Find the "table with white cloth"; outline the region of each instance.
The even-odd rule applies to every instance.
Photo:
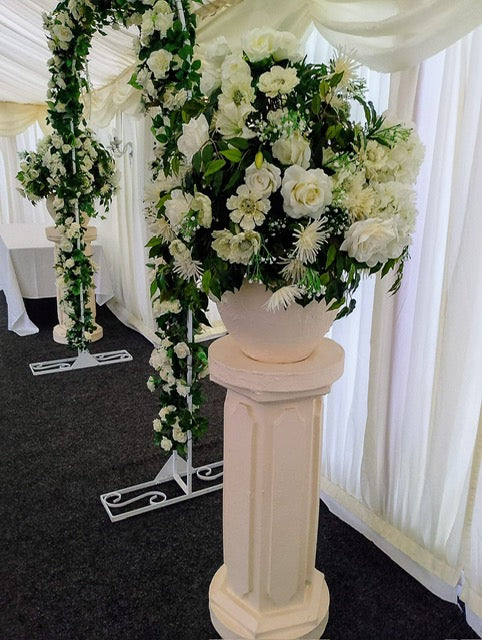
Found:
[[[39,329],[28,317],[23,298],[34,299],[56,297],[56,275],[53,268],[54,260],[54,244],[47,239],[44,224],[0,224],[0,290],[3,290],[6,298],[8,314],[8,329],[22,336],[37,333]],[[100,306],[113,297],[113,288],[105,256],[101,245],[95,242],[91,244],[93,249],[93,260],[99,268],[94,275],[94,281],[96,292],[96,301]]]

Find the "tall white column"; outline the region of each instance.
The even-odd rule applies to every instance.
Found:
[[[211,619],[216,630],[224,639],[282,640],[320,637],[328,621],[329,594],[323,574],[315,568],[315,559],[319,505],[319,479],[323,396],[343,371],[344,351],[337,343],[324,338],[313,354],[304,361],[290,364],[275,364],[256,361],[244,355],[228,335],[214,342],[209,349],[210,378],[227,389],[224,419],[224,466],[223,511],[224,562],[212,580],[209,593]]]
[[[57,313],[59,322],[53,329],[53,340],[62,344],[67,344],[67,337],[66,314],[62,309],[60,304],[61,294],[57,286]],[[87,295],[86,307],[89,308],[92,314],[92,318],[95,328],[90,339],[91,343],[103,338],[103,328],[95,322],[96,316],[95,290],[92,286]],[[91,258],[93,253],[93,249],[90,243],[97,239],[97,228],[88,226],[84,236],[85,246],[84,254]],[[46,235],[48,240],[54,242],[55,246],[55,262],[57,262],[59,247],[61,239],[60,234],[56,227],[46,227]]]

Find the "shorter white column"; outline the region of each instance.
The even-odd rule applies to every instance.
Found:
[[[225,639],[287,640],[301,638],[320,638],[328,621],[329,594],[323,574],[314,568],[318,525],[322,410],[322,397],[343,371],[344,351],[337,343],[324,338],[313,354],[304,361],[290,364],[274,364],[255,361],[243,354],[231,337],[227,336],[214,342],[209,349],[210,379],[227,388],[224,419],[224,461],[223,518],[224,563],[212,579],[209,594],[211,619],[216,630]]]
[[[61,297],[59,288],[57,286],[57,313],[59,322],[53,329],[53,340],[64,345],[68,343],[66,335],[67,331],[66,320],[66,315],[62,309],[60,303]],[[100,340],[103,336],[103,328],[95,322],[96,314],[95,289],[92,287],[89,291],[87,296],[86,307],[92,312],[92,318],[95,328],[90,339],[93,342]],[[57,263],[60,241],[61,241],[60,234],[56,227],[46,227],[46,235],[48,240],[54,242],[54,259]],[[97,239],[97,228],[88,226],[84,236],[85,246],[85,255],[91,257],[93,253],[91,242]]]

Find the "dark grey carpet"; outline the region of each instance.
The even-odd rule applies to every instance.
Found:
[[[112,524],[98,499],[101,493],[152,479],[166,459],[152,444],[151,422],[156,412],[156,398],[146,389],[151,345],[140,336],[121,325],[106,309],[99,309],[98,318],[106,337],[91,348],[94,353],[125,348],[135,357],[130,363],[38,377],[32,376],[27,363],[71,356],[70,352],[50,339],[55,312],[53,299],[29,303],[31,319],[40,324],[40,334],[23,338],[7,331],[5,298],[0,292],[0,385],[1,481],[0,640],[206,640],[218,637],[209,620],[208,589],[212,576],[222,561],[222,495],[218,492]],[[437,599],[365,539],[321,506],[316,566],[325,573],[331,594],[330,620],[324,636],[333,640],[438,640],[476,637],[458,607]],[[196,447],[195,464],[211,462],[222,458],[222,390],[206,380],[209,401],[204,408],[212,423],[209,435]]]

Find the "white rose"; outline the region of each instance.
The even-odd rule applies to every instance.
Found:
[[[178,424],[175,424],[172,430],[172,435],[174,440],[180,443],[185,443],[187,440],[187,433],[182,430]]]
[[[178,148],[185,157],[188,163],[191,163],[193,155],[209,140],[209,125],[205,116],[202,114],[196,118],[192,118],[188,123],[183,124],[183,132],[177,142]]]
[[[152,53],[147,60],[147,65],[151,71],[154,75],[156,79],[161,79],[165,78],[169,70],[170,64],[173,57],[171,53],[166,50],[160,49]]]
[[[239,55],[232,54],[226,57],[221,66],[221,76],[223,84],[228,84],[247,81],[250,83],[252,78],[249,64]]]
[[[206,46],[204,50],[204,56],[206,60],[215,64],[220,65],[226,56],[230,54],[231,50],[224,36],[220,36]]]
[[[190,391],[190,387],[185,384],[181,381],[177,379],[176,386],[176,390],[179,395],[183,397],[187,397],[189,395]]]
[[[153,425],[154,431],[159,432],[163,431],[162,430],[162,426],[161,421],[157,418],[153,420]]]
[[[197,192],[191,203],[191,207],[193,210],[198,212],[197,220],[200,226],[207,228],[211,227],[212,219],[212,204],[210,199],[207,195]]]
[[[180,342],[174,346],[174,351],[179,359],[183,359],[187,357],[189,355],[190,351],[188,345],[184,342]]]
[[[297,61],[301,60],[303,56],[300,50],[300,45],[295,35],[289,32],[276,32],[275,49],[272,54],[274,59],[278,61],[286,59],[293,61]]]
[[[178,229],[187,213],[189,212],[192,199],[192,195],[183,193],[180,189],[176,189],[171,192],[171,199],[166,201],[165,206],[165,213],[172,227],[175,231]]]
[[[264,59],[270,56],[274,51],[276,47],[276,33],[272,28],[266,27],[256,28],[247,33],[242,40],[244,50],[248,57],[253,63]]]
[[[332,202],[332,179],[321,169],[314,169],[306,170],[298,165],[290,166],[285,172],[281,190],[284,201],[284,210],[291,218],[299,218],[303,216],[309,216],[315,218],[321,216],[326,206]]]
[[[369,219],[358,221],[353,223],[346,232],[344,240],[340,247],[341,250],[347,251],[348,255],[360,262],[364,262],[370,267],[376,266],[379,262],[384,263],[389,259],[399,257],[403,250],[403,246],[400,242],[396,225],[393,220],[383,220],[380,218],[369,218]]]
[[[273,144],[272,148],[273,156],[285,165],[299,165],[304,168],[308,168],[311,156],[311,150],[308,141],[297,131],[286,138],[280,138]]]
[[[170,14],[160,13],[155,16],[155,28],[161,36],[166,36],[167,30],[173,26],[174,18],[174,14],[170,13]]]
[[[52,28],[52,32],[53,36],[58,40],[59,46],[63,49],[68,49],[68,44],[71,40],[73,36],[71,29],[67,26],[63,24],[54,24]]]
[[[167,452],[171,450],[172,448],[172,441],[164,436],[161,441],[161,443],[160,445],[163,450]]]
[[[259,170],[254,163],[247,168],[245,172],[245,182],[250,191],[256,192],[263,197],[269,197],[271,194],[279,189],[281,185],[281,172],[278,167],[265,161]]]

